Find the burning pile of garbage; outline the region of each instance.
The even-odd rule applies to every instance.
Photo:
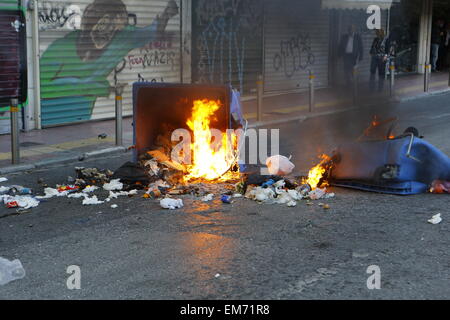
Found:
[[[158,137],[159,147],[141,154],[138,163],[128,162],[115,171],[79,167],[75,168],[75,178],[69,177],[66,184],[56,185],[54,189],[42,183],[44,194],[39,196],[33,196],[31,190],[11,186],[0,189],[0,198],[8,208],[17,208],[25,210],[38,206],[40,202],[55,197],[66,197],[81,200],[82,205],[95,205],[107,203],[120,196],[133,196],[138,194],[138,190],[143,190],[143,198],[158,200],[162,208],[175,209],[183,207],[183,200],[179,197],[186,196],[205,202],[212,201],[216,197],[228,204],[237,198],[247,198],[258,202],[294,206],[302,199],[313,200],[334,197],[333,193],[327,193],[325,175],[330,163],[330,158],[323,156],[321,162],[309,172],[308,177],[288,178],[295,167],[288,158],[279,155],[268,158],[266,162],[270,176],[240,172],[238,149],[238,137],[233,133],[217,133],[213,136],[210,124],[221,105],[220,101],[208,100],[198,100],[194,102],[191,116],[186,123],[193,135],[193,139],[188,148],[179,150],[176,159],[190,159],[186,164],[173,160],[173,146],[168,138],[162,135]]]

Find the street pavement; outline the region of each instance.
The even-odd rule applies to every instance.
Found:
[[[278,205],[261,204],[245,199],[238,199],[232,204],[222,204],[217,198],[209,203],[187,199],[182,210],[166,211],[160,208],[157,201],[145,199],[140,196],[119,198],[107,204],[82,207],[80,199],[54,198],[42,203],[28,213],[9,215],[14,209],[0,208],[0,256],[9,259],[20,259],[26,271],[26,277],[0,287],[0,299],[448,299],[450,295],[450,219],[449,196],[428,194],[404,197],[333,188],[336,198],[316,202],[311,207],[301,202],[294,208]],[[396,104],[387,104],[273,126],[272,129],[280,129],[281,154],[291,155],[298,174],[304,174],[316,163],[318,154],[329,152],[340,143],[358,138],[376,114],[382,119],[399,116],[399,132],[414,125],[428,141],[450,155],[450,94],[443,94]],[[21,184],[42,193],[37,181],[41,177],[51,186],[65,181],[68,175],[74,176],[74,166],[116,169],[132,156],[127,153],[118,155],[7,176],[9,181],[1,184]],[[67,267],[77,265],[81,270],[81,290],[68,290],[66,283],[68,278]],[[369,290],[367,267],[377,265],[381,272],[381,290]],[[427,220],[437,213],[442,213],[442,224],[430,225]],[[318,202],[329,203],[330,209],[325,211]],[[110,207],[113,203],[118,205],[117,210]]]

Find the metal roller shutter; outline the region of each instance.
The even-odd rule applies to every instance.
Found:
[[[90,0],[62,1],[47,0],[39,2],[41,93],[42,126],[82,121],[110,118],[114,116],[114,85],[116,76],[118,85],[124,87],[123,98],[123,112],[124,116],[132,114],[132,83],[141,80],[161,82],[179,82],[181,73],[180,68],[180,14],[173,11],[166,27],[158,28],[155,23],[157,15],[161,16],[170,0]],[[175,1],[179,9],[180,0]]]
[[[0,134],[6,133],[10,133],[10,119],[9,108],[11,99],[17,98],[20,103],[24,103],[27,98],[27,75],[26,52],[26,38],[25,19],[19,0],[0,0]],[[22,122],[22,116],[19,121]]]
[[[309,69],[313,70],[317,87],[328,87],[329,24],[329,10],[321,10],[320,1],[308,0],[291,1],[287,0],[266,0],[265,13],[265,49],[265,71],[264,88],[265,92],[274,92],[289,91],[308,88],[309,79]]]
[[[228,0],[192,0],[192,47],[193,52],[192,59],[192,81],[198,83],[223,84],[230,84],[245,94],[255,92],[257,76],[262,73],[262,59],[263,53],[262,40],[263,8],[261,0],[246,0],[242,1]]]

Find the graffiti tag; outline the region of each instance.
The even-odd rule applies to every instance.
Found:
[[[212,83],[216,82],[225,83],[237,82],[241,92],[243,92],[246,54],[246,47],[253,41],[260,41],[260,35],[254,32],[262,25],[262,11],[259,1],[223,0],[200,0],[196,8],[196,23],[199,27],[196,38],[194,41],[197,55],[196,62],[196,81],[206,83]]]
[[[286,77],[291,78],[296,72],[307,69],[309,66],[313,65],[315,61],[315,57],[312,51],[311,44],[311,40],[309,34],[301,33],[296,36],[286,41],[282,40],[280,43],[280,51],[273,56],[273,66],[276,71],[282,71]]]
[[[81,25],[81,11],[78,5],[64,3],[43,1],[45,2],[38,2],[39,5],[38,10],[40,29],[43,30],[59,29],[62,28],[71,30],[80,29]]]

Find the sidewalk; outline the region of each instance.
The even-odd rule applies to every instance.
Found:
[[[41,164],[64,161],[73,161],[86,153],[115,147],[114,131],[115,132],[114,120],[104,120],[37,130],[26,132],[21,132],[20,139],[20,146],[21,164]],[[316,103],[314,110],[309,112],[309,92],[283,94],[266,96],[263,101],[263,119],[262,123],[287,121],[299,118],[342,111],[354,107],[352,89],[340,88],[315,90]],[[424,95],[423,75],[407,75],[396,77],[396,91],[395,100],[400,101],[414,97]],[[386,101],[389,97],[389,80],[385,84],[385,92],[382,94],[369,92],[367,84],[360,84],[358,106],[379,101]],[[431,74],[430,93],[449,90],[448,82],[449,74],[446,72]],[[10,142],[10,135],[0,135],[0,168],[11,166]],[[252,97],[243,99],[243,107],[245,116],[249,121],[250,125],[257,125],[256,100]],[[133,144],[132,117],[126,117],[123,122],[123,136],[124,146],[128,147]]]

